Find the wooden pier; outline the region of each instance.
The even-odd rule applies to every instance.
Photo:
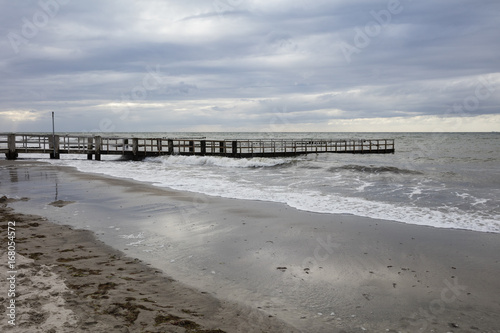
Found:
[[[6,158],[12,160],[17,158],[19,154],[49,154],[51,159],[59,159],[61,154],[86,154],[88,159],[100,160],[102,155],[122,155],[137,160],[152,156],[175,155],[220,156],[239,158],[262,157],[283,157],[314,153],[386,154],[395,152],[394,139],[346,140],[318,140],[262,139],[250,140],[246,139],[230,140],[222,140],[199,138],[153,138],[85,136],[41,134],[0,133],[0,153],[5,153]]]

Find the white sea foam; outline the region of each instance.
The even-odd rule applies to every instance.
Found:
[[[272,159],[268,158],[236,159],[220,157],[182,156],[164,156],[153,158],[149,158],[142,162],[120,161],[94,161],[66,159],[57,161],[52,159],[49,163],[62,164],[72,166],[83,172],[99,173],[115,177],[128,178],[178,190],[183,190],[228,198],[268,201],[282,203],[301,210],[323,213],[348,214],[444,228],[457,228],[488,232],[500,232],[500,217],[493,209],[490,213],[474,208],[491,203],[491,199],[471,194],[465,189],[451,192],[441,180],[437,181],[412,172],[399,172],[391,173],[391,169],[384,167],[384,172],[364,172],[362,166],[353,172],[352,164],[347,164],[351,168],[339,167],[331,168],[332,160],[314,160],[310,157],[302,159]],[[469,207],[465,210],[455,207],[454,202]],[[285,164],[287,168],[274,168]],[[455,202],[448,200],[460,200]]]
[[[132,234],[128,235],[121,235],[118,237],[125,239],[144,239],[145,237],[143,232],[141,232],[136,235]]]
[[[179,165],[210,166],[237,168],[271,167],[284,164],[289,163],[291,159],[271,158],[243,158],[239,159],[223,157],[209,156],[190,156],[172,155],[170,156],[154,157],[146,159],[148,160],[146,161],[162,163],[166,165]]]

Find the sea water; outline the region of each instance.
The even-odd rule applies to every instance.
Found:
[[[115,156],[103,156],[103,161],[87,161],[85,155],[62,155],[60,160],[44,160],[54,164],[72,166],[83,172],[97,173],[149,183],[162,187],[242,200],[259,200],[283,203],[301,210],[330,214],[348,214],[444,228],[455,228],[500,233],[500,133],[272,133],[102,133],[103,136],[176,138],[193,137],[215,139],[395,139],[395,154],[336,154],[332,153],[312,154],[283,158],[248,158],[238,159],[222,157],[172,155],[148,158],[142,161],[127,161]],[[30,158],[26,155],[20,158]]]

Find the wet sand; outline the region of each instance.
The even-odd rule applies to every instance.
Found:
[[[89,261],[88,267],[110,268],[103,280],[82,288],[85,300],[109,282],[111,274],[122,277],[120,269],[130,264],[117,267],[113,255],[125,254],[137,267],[124,276],[143,270],[144,279],[155,277],[171,284],[172,277],[197,296],[202,295],[210,299],[194,310],[186,305],[181,305],[183,298],[178,295],[175,315],[212,329],[222,329],[228,332],[265,331],[274,332],[299,330],[310,332],[500,332],[500,278],[500,236],[495,234],[417,226],[345,215],[318,214],[299,211],[281,204],[216,198],[179,191],[173,191],[131,181],[79,173],[70,169],[19,160],[15,162],[0,161],[0,195],[6,194],[10,197],[29,197],[30,201],[18,201],[8,204],[18,212],[40,215],[56,223],[93,231],[98,239],[113,247],[89,248],[82,244],[87,236],[94,245],[98,243],[89,232],[66,230],[80,236],[46,237],[45,242],[72,239],[65,243],[58,243],[47,255],[35,259],[34,265],[56,263],[55,254],[67,256],[81,245],[85,247],[77,256],[89,257],[88,250],[104,255],[98,263],[89,258],[59,264],[52,269],[63,275],[65,265]],[[138,326],[126,326],[119,309],[105,312],[87,309],[74,314],[94,316],[95,325],[107,323],[106,316],[122,322],[120,328],[139,332]],[[108,304],[126,304],[125,297],[142,299],[136,295],[113,294],[111,287],[106,293]],[[209,310],[215,304],[222,306],[228,303],[230,309],[247,309],[221,315],[226,310]],[[47,223],[37,227],[37,235],[53,227],[63,227]],[[143,301],[135,310],[146,316],[148,305]],[[29,245],[27,251],[37,252],[36,245]],[[186,297],[187,304],[199,304]],[[207,314],[196,317],[190,311]],[[167,306],[169,297],[160,301]],[[66,285],[78,285],[68,279]],[[154,288],[146,294],[153,296]],[[63,280],[71,277],[60,275]]]
[[[8,221],[15,221],[17,254],[16,263],[16,311],[15,326],[10,325],[4,315],[0,328],[2,332],[151,332],[291,332],[295,331],[282,322],[243,305],[219,300],[202,291],[191,288],[166,276],[160,271],[134,258],[128,257],[97,240],[91,232],[78,230],[52,223],[38,216],[18,214],[5,205],[15,200],[0,200],[0,228],[5,234]],[[4,293],[0,299],[4,303],[13,298],[6,296],[8,271],[1,270],[0,288]],[[3,250],[0,256],[2,263],[8,263],[7,254]],[[4,236],[0,244],[3,249],[7,248]]]

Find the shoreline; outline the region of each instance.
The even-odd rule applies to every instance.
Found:
[[[34,162],[28,169],[25,161],[10,164],[17,181],[10,179],[11,189],[20,194],[27,189],[40,186],[40,190],[30,189],[32,201],[12,204],[20,211],[34,210],[55,218],[59,224],[70,224],[75,228],[92,230],[101,240],[131,257],[138,258],[178,280],[199,290],[205,290],[218,299],[233,301],[286,322],[302,331],[331,332],[367,331],[412,332],[422,331],[481,332],[498,332],[499,322],[495,315],[500,309],[497,299],[500,283],[496,280],[500,270],[497,253],[500,249],[498,234],[407,225],[402,223],[349,216],[340,216],[299,211],[281,204],[217,198],[160,188],[132,181],[89,174]],[[75,202],[62,207],[48,205],[58,200]],[[49,199],[48,192],[56,194]]]

